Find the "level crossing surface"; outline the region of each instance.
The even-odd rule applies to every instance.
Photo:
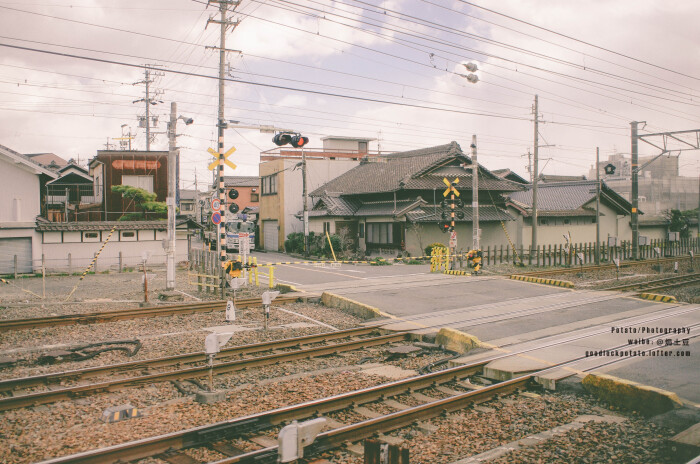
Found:
[[[473,361],[475,356],[491,356],[494,352],[512,353],[528,349],[527,356],[514,356],[495,362],[491,369],[509,375],[537,370],[567,360],[583,357],[576,369],[581,376],[607,359],[611,364],[591,370],[677,393],[686,402],[700,406],[700,345],[694,337],[700,333],[700,305],[657,303],[616,292],[570,289],[512,280],[502,276],[451,276],[429,272],[413,265],[363,266],[345,265],[333,268],[316,268],[311,271],[299,265],[288,269],[290,280],[296,280],[296,288],[311,294],[332,293],[375,308],[394,317],[386,322],[383,328],[399,331],[436,332],[442,328],[451,328],[475,337],[481,342],[482,347],[463,358],[461,362]],[[626,344],[633,334],[613,333],[614,327],[689,328],[690,334],[672,338],[689,339],[683,349],[690,356],[650,357],[632,357],[622,360],[613,357],[585,357],[586,353]],[[566,372],[553,373],[556,380],[572,374],[571,368]],[[541,347],[546,341],[553,346]]]

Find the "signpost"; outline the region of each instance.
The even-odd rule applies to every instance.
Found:
[[[221,204],[220,199],[216,198],[213,198],[211,202],[211,207],[214,212],[220,211],[221,207]]]
[[[212,215],[211,219],[214,225],[220,225],[222,218],[221,219],[221,214],[217,211],[215,211]]]

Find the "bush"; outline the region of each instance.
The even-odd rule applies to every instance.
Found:
[[[447,248],[444,244],[437,242],[436,242],[427,246],[424,251],[426,256],[431,256],[432,250],[436,247]]]
[[[284,245],[286,252],[291,253],[303,254],[304,250],[304,237],[303,233],[295,232],[297,233],[292,233],[287,236],[287,240],[285,240]]]
[[[329,236],[333,247],[333,251],[335,252],[336,256],[340,255],[342,252],[341,244],[341,240],[339,236],[335,234]],[[328,257],[332,257],[333,255],[332,251],[327,238],[324,236],[322,236],[324,245],[322,250],[322,254]]]

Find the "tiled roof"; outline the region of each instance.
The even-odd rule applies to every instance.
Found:
[[[410,222],[437,222],[442,221],[442,215],[443,211],[449,212],[452,210],[443,210],[440,206],[436,207],[432,205],[425,205],[406,214],[407,218]],[[479,222],[506,221],[515,220],[509,213],[495,206],[489,205],[479,206]],[[462,219],[455,218],[455,222],[471,222],[473,218],[473,211],[471,206],[456,209],[456,211],[462,211],[465,217]]]
[[[167,220],[139,221],[95,221],[73,222],[50,222],[43,220],[37,220],[37,225],[36,230],[41,232],[48,231],[85,231],[108,230],[115,228],[115,230],[167,230]],[[178,219],[176,222],[176,227],[185,224],[189,225],[192,221],[185,219]]]
[[[444,188],[442,177],[458,176],[468,178],[468,174],[464,167],[454,164],[467,165],[471,164],[470,158],[463,153],[459,145],[454,141],[448,144],[409,151],[389,154],[372,158],[316,189],[310,195],[318,197],[327,192],[338,192],[343,195],[350,195],[393,192],[402,189],[427,189]],[[479,188],[512,191],[521,189],[518,184],[498,178],[480,166],[480,181],[484,179]],[[472,183],[467,183],[469,189]],[[454,165],[447,165],[451,161]]]
[[[226,187],[258,187],[260,184],[260,177],[256,176],[224,176],[224,183]]]
[[[0,144],[0,154],[4,153],[7,156],[16,158],[21,162],[39,171],[43,174],[48,175],[53,178],[57,178],[58,176],[56,173],[48,169],[41,164],[34,160],[22,154]]]
[[[567,212],[571,215],[589,215],[588,211],[594,210],[588,204],[596,199],[596,181],[577,181],[575,182],[560,182],[538,185],[538,215],[548,211],[550,216],[557,212]],[[602,182],[601,195],[601,201],[605,201],[621,212],[630,213],[631,209],[630,203]],[[532,186],[526,190],[510,193],[505,197],[515,206],[525,211],[527,216],[532,208]]]

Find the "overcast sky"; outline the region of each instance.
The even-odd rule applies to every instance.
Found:
[[[647,121],[642,133],[700,129],[700,30],[696,24],[700,11],[698,0],[580,0],[476,0],[474,4],[455,0],[340,0],[242,0],[230,17],[240,23],[227,31],[227,48],[242,51],[228,54],[229,79],[226,83],[225,119],[295,129],[311,138],[310,148],[321,147],[321,137],[333,135],[375,138],[370,150],[401,151],[457,141],[468,152],[472,134],[477,134],[479,162],[490,169],[509,168],[529,179],[527,154],[534,146],[533,102],[538,94],[540,119],[540,170],[546,174],[587,175],[599,146],[602,160],[612,153],[630,153],[630,121]],[[145,132],[137,122],[145,113],[144,103],[131,103],[145,97],[144,70],[130,65],[156,64],[164,70],[154,77],[151,97],[163,102],[151,107],[159,122],[156,132],[165,132],[171,101],[178,102],[178,113],[194,118],[194,125],[178,124],[182,188],[192,188],[196,170],[201,189],[211,180],[209,147],[216,148],[218,51],[219,26],[206,21],[219,13],[216,6],[193,0],[0,0],[0,43],[58,54],[4,47],[0,50],[0,143],[22,153],[50,152],[85,163],[124,131],[136,133],[133,148],[145,150]],[[245,128],[225,132],[225,148],[238,148],[231,160],[238,165],[236,175],[258,175],[259,152],[275,147],[269,135]],[[680,166],[684,175],[697,175],[700,153],[690,151],[681,154]],[[475,85],[464,78],[466,62],[477,62],[479,80]],[[165,133],[157,135],[151,149],[168,149]],[[658,154],[658,150],[641,143],[642,155]]]

